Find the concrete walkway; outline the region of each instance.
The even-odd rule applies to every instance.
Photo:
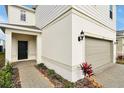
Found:
[[[19,70],[19,72],[21,83],[22,88],[48,88],[52,87],[51,83],[37,70],[34,66],[35,65],[35,61],[31,61],[27,62],[20,62],[15,65],[15,68],[16,66]]]
[[[105,88],[124,88],[124,65],[116,64],[114,64],[112,65],[103,71],[99,73],[96,74],[96,80],[103,84]]]

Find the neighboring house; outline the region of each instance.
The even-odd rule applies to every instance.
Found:
[[[4,44],[4,40],[0,39],[0,52],[4,52],[4,47],[5,49]]]
[[[16,6],[12,5],[7,7],[9,22],[8,24],[0,24],[0,26],[4,31],[7,36],[6,45],[6,59],[12,62],[23,60],[36,60],[38,64],[39,63],[43,63],[48,67],[55,70],[56,72],[68,80],[74,82],[83,77],[80,67],[80,64],[84,62],[88,62],[88,63],[92,64],[94,70],[95,69],[100,68],[110,63],[115,63],[116,61],[116,10],[116,6],[108,5],[103,5],[105,6],[99,5],[82,6],[60,5],[50,5],[32,6],[35,10],[20,6]]]
[[[120,55],[124,56],[124,31],[117,31],[117,35],[116,33],[117,39],[117,56],[122,56]]]

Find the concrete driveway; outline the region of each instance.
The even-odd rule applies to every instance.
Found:
[[[124,88],[124,65],[118,64],[112,64],[111,66],[107,67],[108,68],[99,73],[96,73],[96,80],[103,84],[105,88]]]

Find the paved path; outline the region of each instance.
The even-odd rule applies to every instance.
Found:
[[[51,83],[42,75],[41,74],[34,66],[35,64],[34,60],[33,62],[31,61],[27,62],[20,62],[15,65],[15,68],[16,66],[19,70],[19,72],[21,83],[22,88],[48,88],[52,87]]]
[[[113,65],[106,69],[104,71],[97,74],[96,73],[96,77],[97,81],[101,82],[104,86],[106,88],[124,88],[124,65],[116,64]]]

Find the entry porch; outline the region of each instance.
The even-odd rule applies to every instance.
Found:
[[[36,60],[37,64],[40,63],[41,63],[41,55],[42,57],[41,52],[42,52],[41,49],[41,42],[42,44],[41,39],[42,39],[41,36],[41,30],[35,27],[31,26],[24,26],[8,24],[0,24],[0,28],[1,27],[3,32],[4,32],[6,36],[5,45],[5,54],[6,62],[11,62],[9,63],[14,62],[24,61],[31,60]]]

